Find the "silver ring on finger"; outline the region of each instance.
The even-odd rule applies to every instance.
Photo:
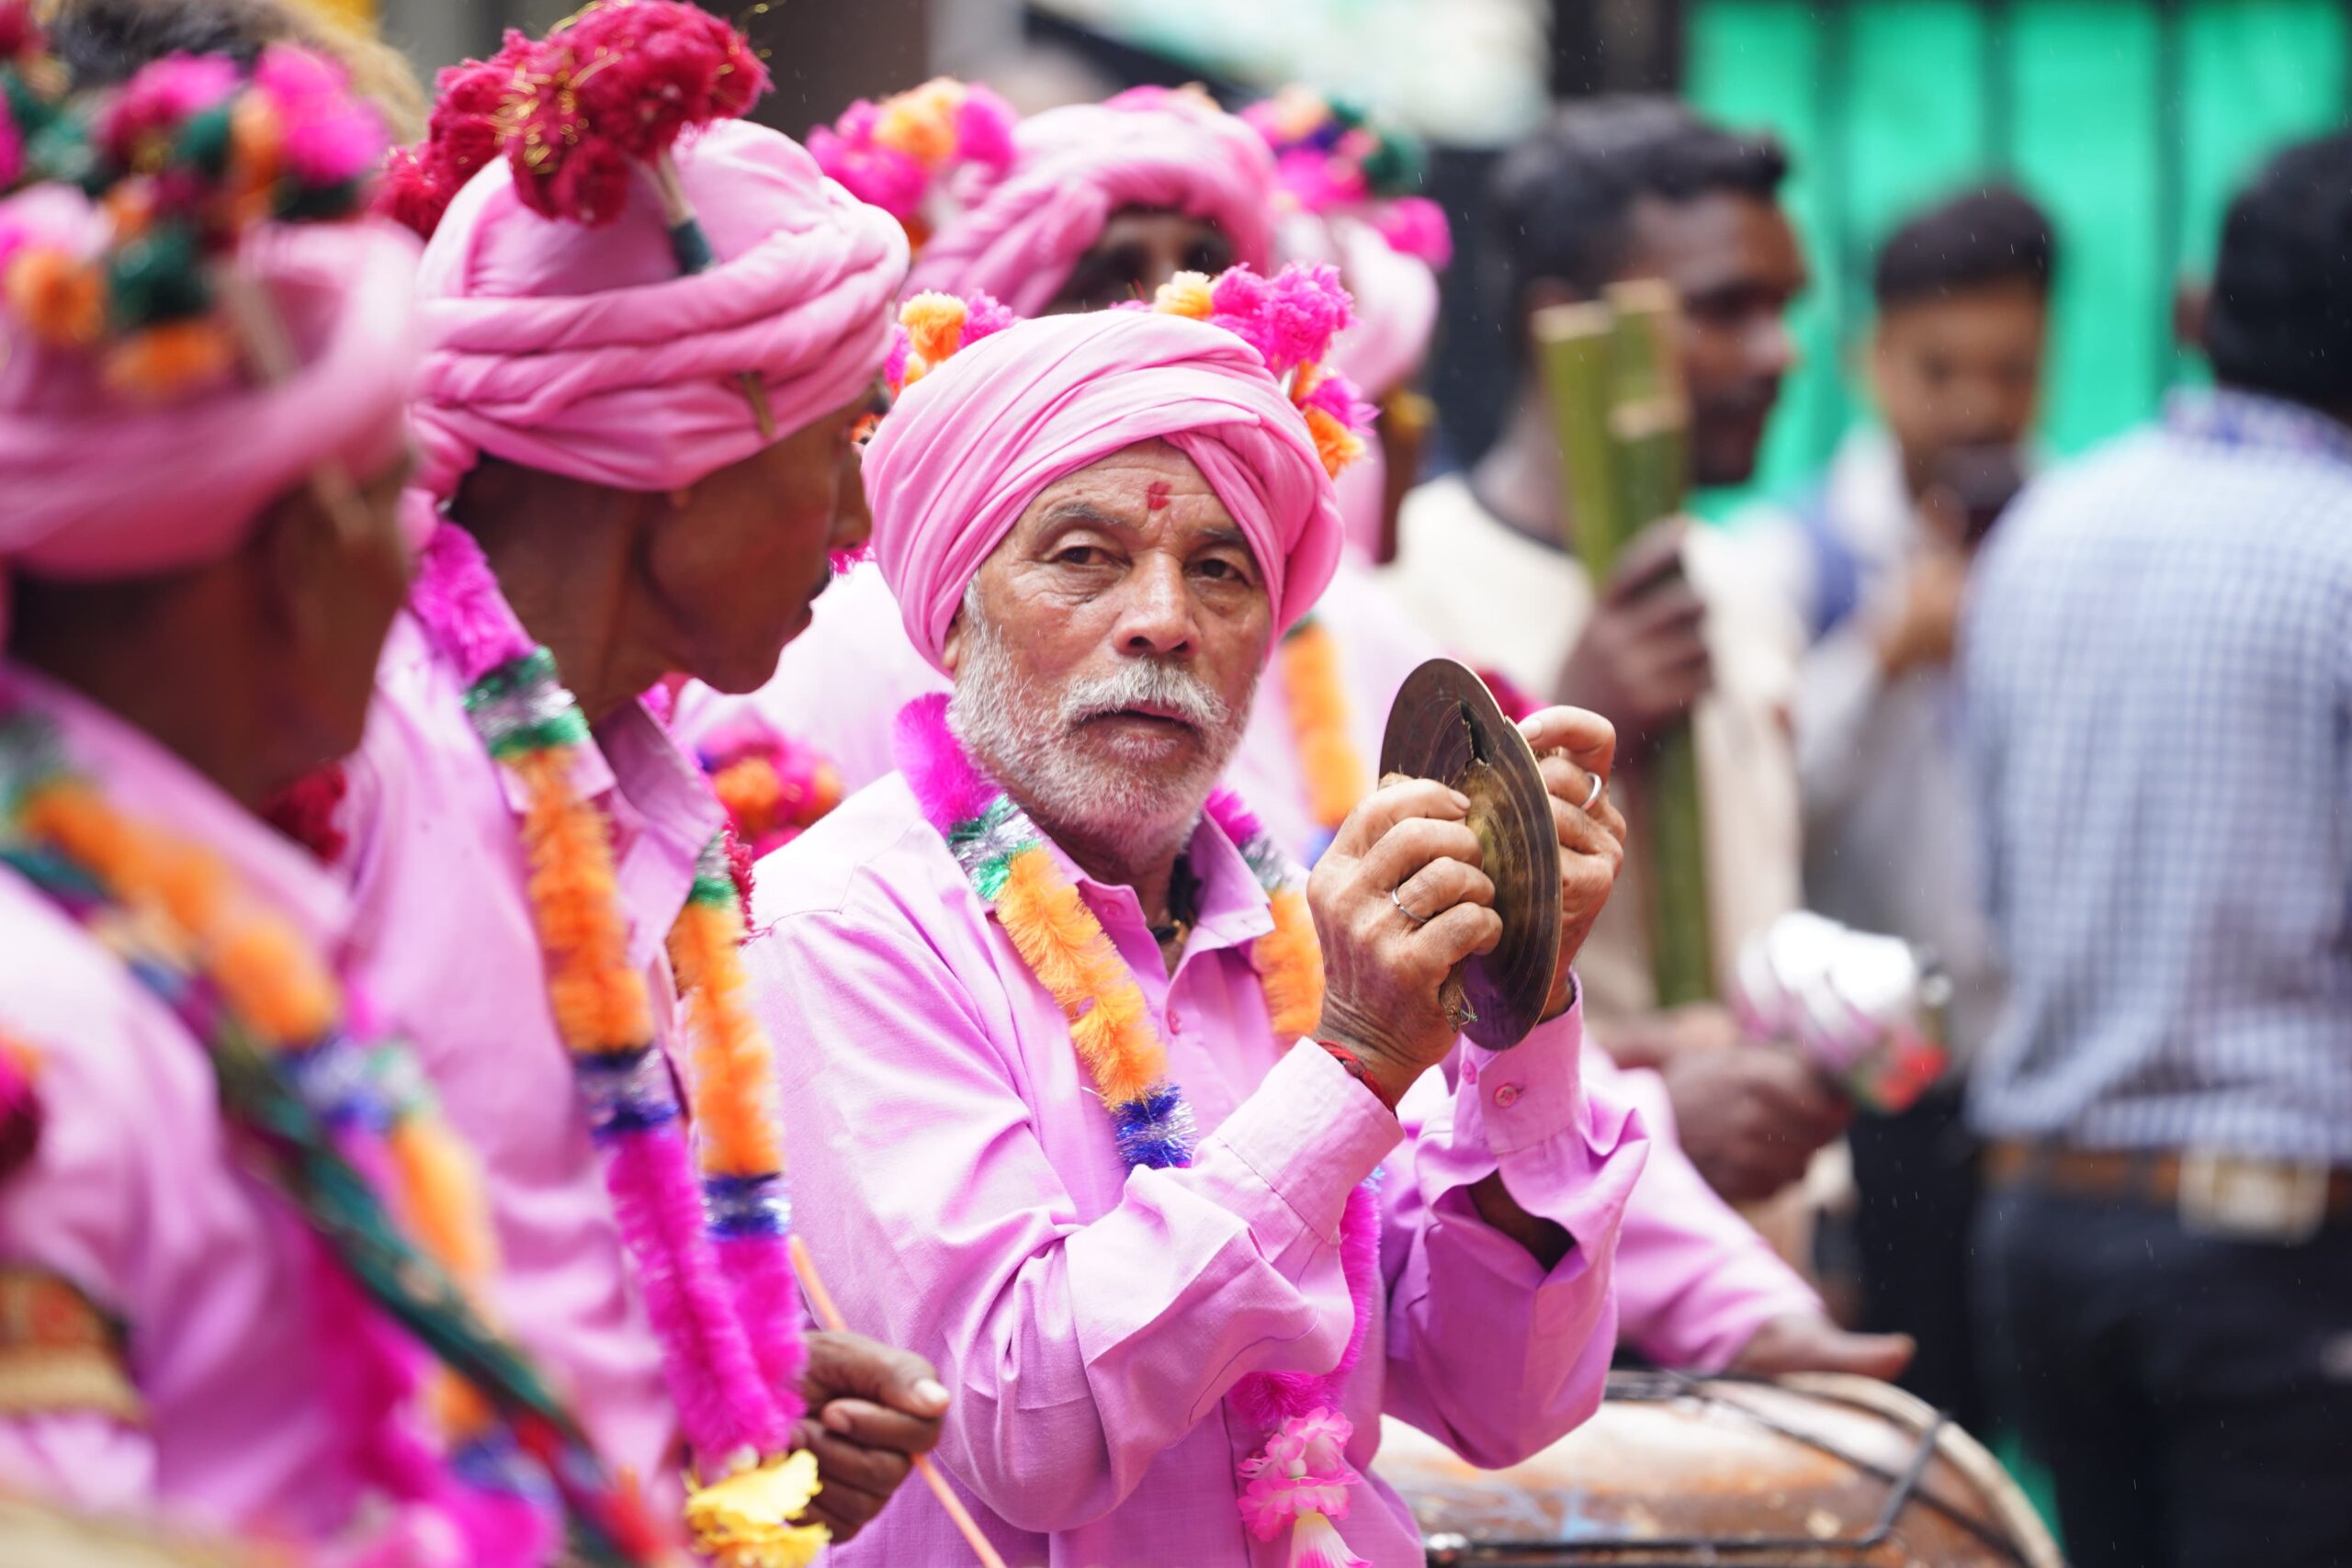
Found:
[[[1603,776],[1595,772],[1590,776],[1590,784],[1587,795],[1579,807],[1582,811],[1589,812],[1601,796],[1606,787]]]
[[[1417,913],[1402,904],[1400,896],[1401,886],[1391,889],[1391,901],[1397,910],[1415,925],[1425,925],[1431,917]]]

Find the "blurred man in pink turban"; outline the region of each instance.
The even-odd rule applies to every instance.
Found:
[[[273,47],[245,74],[224,57],[180,57],[140,73],[92,118],[86,167],[0,202],[0,554],[9,604],[0,697],[0,1487],[88,1508],[165,1513],[206,1529],[284,1539],[307,1561],[537,1562],[564,1528],[525,1498],[553,1494],[494,1408],[536,1411],[539,1455],[577,1429],[532,1372],[447,1287],[480,1198],[404,1048],[360,1039],[378,1024],[340,983],[354,911],[342,887],[259,815],[273,791],[359,740],[379,651],[409,581],[396,504],[410,468],[402,405],[414,360],[413,240],[379,220],[249,225],[255,189],[283,200],[263,215],[328,217],[383,155],[383,132],[322,60]],[[507,1478],[486,1487],[418,1397],[437,1357],[477,1390],[466,1444]],[[53,112],[0,14],[8,134]],[[217,164],[188,153],[199,119],[242,128]],[[254,148],[300,150],[258,179]],[[43,153],[60,151],[63,122],[43,124]],[[635,1560],[606,1533],[600,1561]]]
[[[408,1023],[453,1117],[485,1150],[502,1269],[498,1308],[582,1402],[598,1443],[665,1505],[755,1464],[763,1478],[801,1449],[821,1462],[822,1488],[805,1518],[846,1538],[872,1517],[933,1438],[947,1397],[924,1362],[847,1336],[803,1336],[788,1266],[771,1055],[800,1043],[765,1041],[744,1015],[733,951],[741,922],[721,805],[640,695],[678,675],[742,691],[767,678],[826,581],[828,552],[861,544],[867,524],[854,434],[872,399],[906,253],[899,225],[827,180],[797,144],[735,118],[766,81],[741,37],[693,6],[642,0],[592,8],[537,43],[515,37],[496,60],[444,74],[431,140],[399,162],[391,205],[431,234],[420,272],[422,363],[411,411],[422,456],[408,519],[422,551],[418,581],[385,649],[367,741],[342,772],[323,844],[355,885],[362,963],[383,1006]],[[650,147],[638,139],[661,124],[695,134]],[[721,1509],[707,1497],[688,1504],[697,1531]]]
[[[1197,88],[1138,87],[1102,102],[1056,107],[1017,122],[1011,107],[984,87],[942,77],[879,102],[857,101],[832,124],[812,131],[809,147],[826,171],[854,194],[899,218],[918,244],[907,291],[986,292],[1024,317],[1086,310],[1147,298],[1181,270],[1214,275],[1237,263],[1263,270],[1273,256],[1273,166],[1257,135]]]
[[[1454,1086],[1426,1071],[1459,1044],[1439,982],[1498,931],[1461,796],[1423,780],[1381,789],[1351,818],[1310,885],[1217,781],[1238,740],[1274,638],[1319,596],[1340,547],[1326,456],[1345,447],[1308,401],[1342,307],[1328,273],[1166,290],[1162,308],[999,325],[987,312],[922,308],[916,380],[871,445],[876,553],[914,650],[954,682],[899,719],[902,773],[863,793],[762,864],[750,963],[771,1031],[804,1043],[784,1065],[800,1225],[854,1323],[933,1358],[956,1385],[940,1456],[1007,1562],[1419,1564],[1419,1534],[1400,1502],[1365,1475],[1384,1410],[1404,1416],[1488,1464],[1532,1452],[1593,1409],[1610,1355],[1613,1235],[1645,1144],[1637,1120],[1578,1083],[1579,1014],[1566,964],[1545,1023],[1508,1056],[1460,1043]],[[1600,799],[1611,739],[1589,715],[1555,709],[1529,721],[1556,796],[1569,958],[1613,881],[1622,822]],[[843,1562],[946,1562],[956,1549],[932,1515],[899,1508],[839,1554]]]

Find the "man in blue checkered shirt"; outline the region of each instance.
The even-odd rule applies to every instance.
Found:
[[[2282,152],[2230,208],[2203,336],[2218,386],[2175,399],[2163,421],[2036,483],[2001,524],[1978,569],[1964,631],[1962,679],[1989,909],[2010,978],[2010,1007],[1975,1070],[1970,1119],[1991,1144],[1995,1195],[1979,1223],[1988,1370],[2055,1476],[2069,1554],[2082,1568],[2352,1563],[2352,137],[2336,136]]]

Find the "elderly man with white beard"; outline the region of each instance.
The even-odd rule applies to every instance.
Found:
[[[916,647],[955,682],[900,716],[900,767],[760,866],[751,964],[760,1009],[780,1037],[797,1224],[855,1325],[930,1356],[956,1396],[938,1454],[953,1483],[1009,1562],[1417,1565],[1422,1553],[1410,1514],[1368,1471],[1384,1412],[1412,1421],[1482,1464],[1509,1463],[1558,1438],[1597,1406],[1613,1338],[1611,1258],[1619,1216],[1646,1148],[1637,1117],[1579,1083],[1580,1014],[1568,965],[1615,879],[1624,824],[1604,796],[1613,735],[1594,715],[1554,708],[1526,722],[1554,797],[1564,902],[1560,977],[1543,1024],[1507,1054],[1461,1042],[1440,985],[1501,931],[1464,797],[1433,781],[1390,780],[1348,818],[1309,883],[1216,782],[1241,732],[1273,638],[1319,595],[1340,545],[1327,462],[1351,444],[1309,392],[1325,334],[1289,333],[1333,284],[1306,274],[1249,282],[1265,307],[1202,319],[1137,310],[1026,321],[965,345],[906,391],[867,453],[876,553]],[[944,1512],[910,1498],[838,1554],[847,1564],[948,1562],[959,1552]]]

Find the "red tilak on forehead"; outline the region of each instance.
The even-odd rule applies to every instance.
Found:
[[[1156,512],[1163,509],[1169,504],[1170,482],[1163,480],[1150,481],[1147,491],[1148,511]]]

